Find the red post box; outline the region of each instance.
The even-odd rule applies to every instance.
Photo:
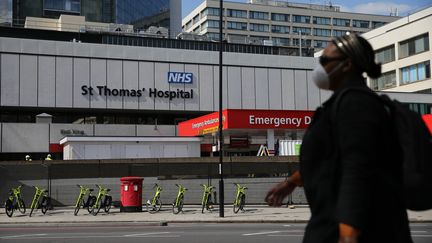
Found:
[[[119,180],[121,181],[121,186],[120,190],[121,194],[121,201],[120,212],[141,212],[142,210],[142,186],[143,178],[141,177],[123,177]]]

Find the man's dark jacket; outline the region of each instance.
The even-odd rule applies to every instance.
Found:
[[[333,111],[334,102],[340,91],[350,87],[361,87],[368,89],[363,78],[352,78],[344,81],[344,85],[339,89],[316,111],[313,119],[304,137],[300,157],[300,170],[306,195],[312,215],[306,229],[303,243],[337,243],[339,235],[338,224],[344,223],[359,229],[361,233],[359,243],[389,242],[396,243],[405,243],[412,242],[409,229],[408,219],[401,192],[402,184],[402,162],[395,135],[392,130],[390,118],[383,104],[373,96],[360,92],[351,91],[345,94],[338,103],[336,112]]]

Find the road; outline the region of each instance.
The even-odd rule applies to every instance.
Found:
[[[90,242],[94,243],[129,242],[155,242],[159,243],[174,242],[179,242],[198,243],[204,242],[209,243],[213,242],[218,243],[225,242],[246,243],[260,243],[265,242],[280,243],[300,243],[303,237],[305,224],[224,224],[220,223],[216,224],[189,224],[185,223],[177,224],[170,224],[167,226],[160,226],[156,224],[130,223],[101,223],[99,224],[83,224],[79,225],[63,224],[43,224],[30,226],[14,225],[3,225],[0,229],[0,242],[40,243],[45,242]],[[415,243],[428,243],[432,242],[432,223],[417,223],[411,225],[412,233]]]

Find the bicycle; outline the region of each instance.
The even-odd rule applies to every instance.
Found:
[[[77,185],[80,189],[80,193],[76,202],[75,206],[74,215],[76,216],[78,213],[82,205],[82,208],[87,208],[87,210],[90,214],[91,212],[91,210],[96,200],[96,196],[92,195],[93,189],[87,188],[83,186],[79,185]],[[88,196],[86,201],[84,198],[88,192]]]
[[[154,185],[153,189],[156,188],[155,191],[155,193],[151,201],[149,200],[147,200],[146,205],[147,211],[150,213],[155,213],[161,210],[162,202],[160,198],[160,194],[162,190],[162,188],[157,184]]]
[[[111,207],[112,202],[112,198],[108,193],[111,189],[100,187],[102,186],[96,185],[97,188],[99,188],[98,196],[97,196],[95,201],[91,210],[91,214],[95,216],[99,213],[100,209],[103,208],[106,213],[109,213],[109,211]]]
[[[24,185],[21,185],[16,188],[11,188],[9,192],[11,193],[5,203],[5,210],[8,217],[12,217],[14,210],[18,209],[23,215],[26,211],[26,207],[21,195],[21,187]]]
[[[183,209],[184,201],[184,195],[186,191],[188,189],[178,184],[175,185],[179,188],[177,196],[174,202],[173,203],[173,212],[174,214],[178,214],[179,212],[183,212],[182,207]]]
[[[213,203],[211,197],[211,195],[213,191],[214,187],[210,185],[210,186],[203,184],[200,185],[204,187],[204,190],[202,200],[202,213],[204,213],[204,209],[208,210],[208,211],[212,212],[213,207]]]
[[[246,194],[247,187],[244,187],[237,183],[234,183],[234,184],[237,188],[236,196],[233,205],[233,211],[234,213],[238,213],[240,209],[243,213],[244,211],[244,210]]]
[[[36,210],[40,208],[42,213],[45,215],[48,210],[51,206],[51,199],[48,194],[48,190],[34,186],[32,187],[35,188],[35,192],[30,208],[31,209],[30,212],[29,217],[31,217],[34,210]],[[42,199],[42,200],[39,199],[43,198]]]

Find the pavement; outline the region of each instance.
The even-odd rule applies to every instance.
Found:
[[[96,216],[91,215],[85,210],[81,209],[76,217],[74,214],[74,207],[59,207],[48,211],[46,215],[43,215],[40,210],[33,212],[32,217],[29,217],[29,211],[23,214],[16,210],[11,218],[7,217],[3,208],[0,209],[0,225],[19,224],[27,224],[50,223],[56,224],[63,223],[95,223],[102,222],[131,223],[131,222],[163,225],[169,223],[269,223],[304,223],[308,221],[310,217],[310,211],[308,205],[296,205],[295,208],[279,207],[271,207],[263,205],[246,205],[245,211],[234,214],[231,205],[226,205],[223,218],[219,217],[218,205],[212,212],[206,211],[202,214],[200,205],[185,205],[183,212],[176,215],[172,213],[172,209],[170,205],[163,205],[161,211],[153,214],[148,213],[144,207],[142,212],[120,212],[119,208],[113,208],[107,213],[102,211]],[[418,212],[408,211],[409,218],[410,222],[432,222],[432,210]]]

